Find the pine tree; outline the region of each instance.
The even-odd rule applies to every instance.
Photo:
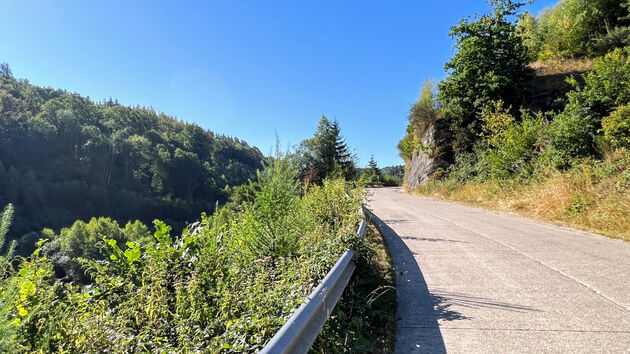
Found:
[[[319,122],[317,130],[313,137],[302,142],[300,148],[300,161],[298,163],[301,171],[300,176],[303,180],[307,178],[310,182],[321,183],[326,177],[333,176],[338,176],[350,180],[354,178],[355,172],[355,159],[340,133],[340,125],[336,120],[331,122],[326,116],[322,116]]]
[[[380,183],[382,179],[381,172],[373,155],[371,155],[371,157],[368,163],[368,167],[366,168],[362,177],[362,180],[367,183]]]
[[[331,135],[335,137],[334,152],[334,158],[337,168],[340,168],[342,174],[346,180],[350,180],[354,177],[355,173],[355,167],[354,158],[347,145],[340,133],[340,128],[339,123],[335,120],[331,125]]]

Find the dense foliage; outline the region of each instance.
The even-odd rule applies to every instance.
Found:
[[[570,80],[575,89],[567,93],[567,104],[563,112],[553,119],[550,129],[550,146],[564,158],[593,156],[600,157],[603,152],[600,145],[602,134],[602,120],[609,115],[619,107],[630,103],[630,61],[627,60],[630,49],[625,51],[617,49],[596,60],[594,70],[583,76],[585,84],[581,88],[575,80]],[[623,125],[623,113],[615,120]],[[616,136],[616,140],[623,139],[623,136]],[[623,130],[617,131],[623,134]]]
[[[476,18],[465,18],[451,28],[450,35],[455,38],[456,54],[444,65],[450,75],[440,83],[438,97],[444,108],[453,138],[451,145],[455,153],[461,154],[472,151],[478,135],[483,129],[479,118],[482,110],[494,101],[502,100],[508,108],[518,112],[518,108],[523,101],[532,75],[531,69],[527,67],[528,61],[527,52],[517,32],[516,24],[511,20],[523,4],[509,0],[492,0],[492,13]]]
[[[629,49],[616,48],[594,60],[591,71],[578,78],[569,78],[570,88],[562,105],[551,106],[557,111],[535,112],[517,98],[527,92],[528,60],[523,42],[531,48],[530,38],[525,35],[527,21],[543,21],[549,16],[572,17],[584,27],[571,30],[594,31],[626,23],[628,6],[612,1],[583,1],[563,0],[555,7],[542,14],[539,20],[520,15],[517,29],[517,10],[523,4],[506,1],[492,1],[492,13],[472,21],[465,19],[452,29],[451,34],[456,36],[456,53],[447,65],[449,76],[439,84],[438,103],[431,103],[429,89],[423,87],[423,94],[410,113],[407,133],[399,144],[400,154],[408,162],[415,153],[429,154],[419,141],[419,133],[439,116],[450,122],[451,141],[442,143],[440,149],[453,151],[452,165],[447,174],[439,174],[440,179],[447,176],[460,182],[472,180],[502,179],[533,176],[555,168],[566,168],[579,165],[581,158],[600,158],[612,148],[624,148],[628,129],[626,105],[630,104],[630,74]],[[550,38],[555,35],[544,25],[539,34]],[[568,47],[572,55],[579,56],[583,54],[579,49]],[[417,107],[426,107],[420,116]],[[580,43],[587,43],[581,36]]]
[[[419,153],[430,154],[435,146],[426,146],[423,142],[427,133],[430,129],[435,128],[436,122],[444,117],[441,105],[437,98],[436,84],[430,80],[423,83],[420,95],[416,102],[411,107],[408,118],[408,123],[405,134],[398,144],[399,155],[406,161],[410,161],[414,155]]]
[[[630,104],[626,104],[617,108],[617,109],[608,116],[602,119],[602,123],[604,135],[614,147],[623,147],[630,148]]]
[[[192,221],[203,211],[213,211],[216,202],[222,203],[227,200],[231,187],[245,183],[261,167],[262,153],[238,139],[217,135],[196,125],[188,124],[148,108],[123,106],[111,100],[101,103],[64,91],[39,87],[14,78],[8,65],[3,64],[0,70],[0,205],[11,203],[15,205],[16,214],[11,235],[14,239],[31,232],[39,232],[43,227],[59,228],[70,225],[77,219],[87,220],[94,216],[106,215],[122,223],[135,219],[148,223],[155,218],[165,219],[177,229],[181,229],[187,221]],[[37,236],[31,233],[25,236],[17,250],[26,255]]]
[[[320,185],[298,186],[295,178],[297,171],[288,159],[278,155],[259,175],[259,179],[240,188],[238,201],[234,200],[211,215],[203,215],[200,221],[188,226],[180,236],[173,235],[171,228],[161,221],[154,221],[155,231],[150,241],[142,242],[147,230],[139,225],[120,228],[110,219],[94,219],[88,223],[76,224],[59,235],[48,233],[52,239],[40,241],[32,256],[19,261],[16,269],[6,263],[0,281],[0,334],[0,348],[3,352],[54,351],[87,352],[154,352],[169,351],[250,352],[261,348],[329,270],[344,250],[351,246],[367,257],[371,251],[355,234],[363,191],[349,188],[343,179],[326,179]],[[75,261],[89,276],[90,286],[84,286],[54,276],[54,262],[45,255],[47,244],[58,243],[63,250],[70,242],[99,235],[95,248],[68,248],[65,252],[75,252]],[[363,347],[370,334],[355,325],[352,336],[339,337],[338,346],[346,348]],[[363,317],[346,316],[353,323],[360,323]],[[91,247],[90,240],[79,244]],[[338,333],[333,329],[326,329],[325,333]],[[71,235],[84,232],[84,236]]]
[[[366,168],[357,168],[358,182],[363,185],[375,186],[402,186],[405,173],[405,167],[402,165],[387,166],[380,168],[375,160],[371,159]]]
[[[366,168],[361,171],[360,181],[366,184],[381,184],[383,181],[383,177],[376,161],[372,155],[369,160]]]
[[[403,186],[404,182],[405,173],[405,169],[404,165],[397,165],[393,166],[388,166],[381,168],[381,172],[383,176],[383,186]]]
[[[528,49],[531,60],[536,60],[570,58],[601,55],[617,47],[630,44],[630,18],[629,14],[630,6],[629,1],[613,0],[561,0],[557,5],[546,9],[536,17],[528,13],[522,15],[519,22],[519,33]]]

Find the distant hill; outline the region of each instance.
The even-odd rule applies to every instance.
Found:
[[[112,100],[98,104],[87,98],[61,90],[39,87],[13,77],[8,65],[2,64],[0,71],[0,207],[12,202],[17,210],[10,237],[15,238],[30,232],[37,232],[46,227],[57,229],[69,225],[77,219],[86,220],[94,216],[109,216],[121,222],[138,219],[146,223],[158,218],[178,227],[199,217],[201,212],[214,210],[215,204],[226,201],[231,187],[247,181],[261,165],[263,156],[259,150],[238,139],[215,134],[196,125],[183,122],[149,108],[123,106]],[[23,243],[29,243],[38,236],[31,233],[26,236]]]

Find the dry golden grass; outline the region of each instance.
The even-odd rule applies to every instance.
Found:
[[[528,65],[535,71],[537,76],[542,76],[562,74],[577,72],[583,72],[592,70],[594,65],[592,59],[564,59],[560,60],[552,59],[551,60],[539,61],[534,62]]]
[[[482,207],[585,230],[630,242],[630,187],[622,185],[628,181],[627,164],[614,164],[621,159],[628,160],[628,151],[618,151],[609,156],[603,166],[608,166],[608,173],[601,173],[605,167],[584,167],[566,172],[553,172],[543,178],[528,180],[513,180],[498,182],[469,183],[463,185],[450,182],[431,181],[414,192],[424,195],[462,202],[470,205]]]

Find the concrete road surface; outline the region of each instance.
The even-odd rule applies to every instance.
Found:
[[[537,353],[560,352],[567,353],[630,352],[630,244],[580,231],[535,222],[531,220],[402,193],[392,188],[372,189],[368,207],[377,215],[376,222],[384,233],[396,267],[399,305],[396,353],[422,352],[431,353]]]

